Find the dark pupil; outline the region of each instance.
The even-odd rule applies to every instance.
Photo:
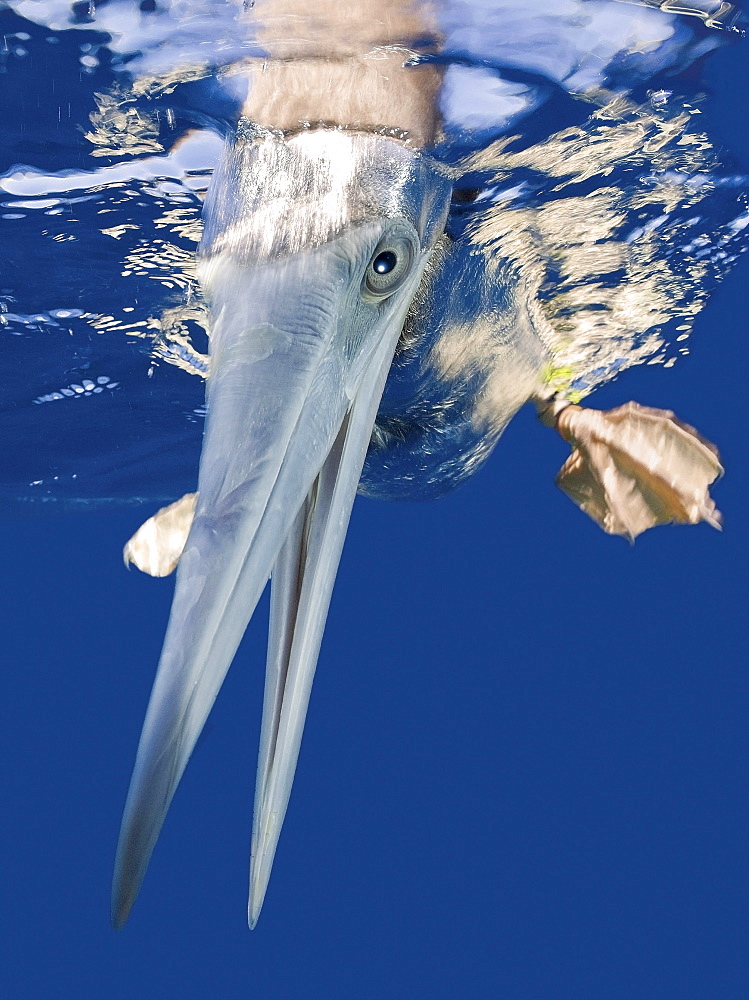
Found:
[[[397,257],[395,253],[391,251],[386,251],[379,254],[375,259],[373,263],[373,268],[376,273],[380,275],[385,275],[391,272],[396,267],[397,261]]]

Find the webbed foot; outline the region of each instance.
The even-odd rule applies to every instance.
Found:
[[[681,422],[672,412],[647,407],[631,402],[610,411],[600,411],[552,400],[540,413],[542,421],[556,428],[562,437],[573,446],[572,454],[557,475],[556,484],[608,533],[621,535],[632,541],[647,528],[672,522],[693,524],[703,521],[720,530],[721,516],[707,489],[723,472],[717,449],[693,428]]]
[[[155,577],[163,577],[172,573],[176,567],[184,549],[193,519],[198,493],[188,493],[174,503],[162,508],[142,525],[126,544],[123,550],[123,558],[127,567],[132,563],[141,571]]]

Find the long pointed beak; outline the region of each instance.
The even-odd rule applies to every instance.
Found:
[[[300,747],[310,693],[331,596],[354,498],[395,344],[393,337],[385,338],[369,363],[356,397],[314,485],[289,534],[273,570],[271,596],[271,616],[264,706],[254,810],[248,913],[249,927],[254,928],[262,906],[279,837],[289,800]]]
[[[112,923],[122,927],[134,902],[174,792],[268,578],[273,571],[272,619],[253,837],[249,918],[253,926],[261,906],[290,792],[317,655],[348,520],[381,395],[406,310],[421,274],[421,265],[399,293],[401,303],[388,309],[387,322],[351,323],[352,262],[375,249],[381,226],[364,224],[345,240],[357,244],[351,252],[341,252],[341,240],[251,270],[227,255],[209,259],[204,276],[212,302],[211,371],[208,387],[208,418],[199,475],[199,499],[192,527],[179,565],[171,617],[145,721],[123,818],[113,885]]]

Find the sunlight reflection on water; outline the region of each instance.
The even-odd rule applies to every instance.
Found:
[[[40,416],[81,395],[73,387],[105,375],[129,405],[102,417],[116,395],[102,391],[83,394],[109,451],[123,450],[142,471],[111,480],[93,460],[70,492],[51,479],[51,466],[80,469],[74,436],[82,416],[72,417],[70,441],[52,453],[39,446],[34,469],[13,461],[2,490],[8,496],[171,496],[187,482],[199,448],[203,379],[207,373],[206,315],[195,271],[202,202],[214,165],[254,70],[278,56],[304,59],[381,42],[374,22],[325,20],[335,4],[321,3],[301,27],[291,4],[272,0],[252,5],[183,0],[141,9],[117,0],[95,7],[55,0],[12,0],[2,57],[10,81],[32,94],[34,66],[46,65],[53,88],[44,112],[7,125],[14,135],[0,164],[4,253],[14,262],[0,290],[0,336],[16,342],[5,369],[12,430],[45,438]],[[550,386],[577,399],[634,363],[674,363],[710,290],[748,245],[747,178],[719,159],[700,123],[703,96],[674,75],[736,32],[737,7],[711,0],[687,4],[573,0],[554,3],[443,2],[418,11],[429,30],[412,37],[386,38],[440,69],[439,130],[431,154],[453,172],[458,193],[447,233],[486,258],[487,274],[514,269],[538,335],[554,360],[544,375]],[[152,484],[154,447],[176,435],[184,446],[175,483]]]

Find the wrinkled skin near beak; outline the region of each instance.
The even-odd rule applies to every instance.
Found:
[[[351,509],[383,388],[405,317],[446,217],[450,184],[424,159],[386,138],[321,130],[287,140],[277,134],[246,133],[229,151],[213,182],[200,275],[211,307],[211,371],[207,391],[208,415],[199,475],[199,499],[192,527],[179,565],[171,615],[124,812],[113,887],[112,921],[121,927],[133,905],[171,799],[268,578],[272,575],[271,620],[252,844],[249,910],[250,927],[257,922],[291,789],[320,642]]]

